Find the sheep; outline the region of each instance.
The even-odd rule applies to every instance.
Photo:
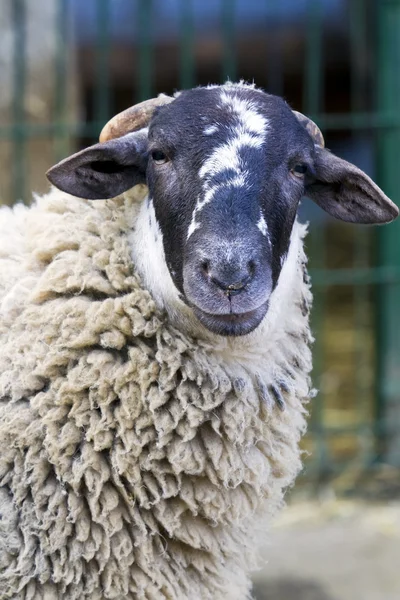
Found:
[[[47,173],[55,187],[28,209],[18,206],[0,211],[0,578],[1,599],[54,600],[146,599],[241,600],[251,597],[250,571],[256,567],[258,552],[271,518],[282,505],[284,493],[301,469],[300,439],[306,428],[306,404],[312,393],[309,311],[312,299],[303,244],[306,229],[296,218],[298,203],[304,193],[336,218],[359,223],[389,222],[397,216],[398,209],[370,179],[357,168],[325,150],[320,130],[308,118],[292,111],[283,100],[244,83],[201,87],[146,102],[115,117],[102,132],[101,142],[62,161]]]

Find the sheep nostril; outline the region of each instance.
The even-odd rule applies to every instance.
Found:
[[[205,258],[201,258],[198,263],[198,274],[202,277],[204,282],[208,285],[213,284],[230,297],[241,293],[247,290],[256,273],[256,261],[252,259],[245,261],[241,267],[239,261],[219,261]]]
[[[201,269],[206,276],[209,276],[210,269],[210,265],[209,261],[205,260],[201,263]]]
[[[239,280],[232,283],[228,283],[220,280],[214,276],[209,277],[213,283],[222,290],[230,297],[238,294],[245,290],[247,286],[251,279],[251,276],[243,277],[245,278]]]
[[[253,277],[255,273],[256,269],[256,264],[254,260],[250,260],[248,263],[248,270],[250,277]]]

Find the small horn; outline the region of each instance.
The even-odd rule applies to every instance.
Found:
[[[314,140],[317,145],[321,147],[325,146],[324,138],[318,126],[310,119],[303,114],[299,112],[293,110],[293,113],[301,124],[303,125]]]
[[[175,99],[161,93],[157,98],[149,99],[129,108],[113,117],[103,128],[100,134],[99,141],[103,142],[120,137],[130,132],[136,131],[148,125],[154,112],[157,107],[167,104]]]

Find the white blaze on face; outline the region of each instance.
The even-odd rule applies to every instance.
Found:
[[[188,238],[201,226],[197,218],[199,213],[214,197],[216,192],[223,187],[244,187],[249,184],[249,174],[239,152],[244,146],[260,149],[265,141],[265,135],[268,128],[268,120],[259,112],[259,108],[253,100],[239,97],[234,85],[221,90],[220,97],[221,108],[236,118],[231,131],[231,135],[226,143],[216,147],[212,153],[203,164],[199,172],[199,176],[203,181],[203,194],[198,199],[192,217],[191,223],[188,230]],[[216,186],[212,186],[212,179],[215,175],[228,170],[235,171],[235,175],[222,184]],[[210,125],[203,131],[207,135],[214,133],[214,125]]]
[[[208,136],[212,135],[217,132],[219,127],[218,126],[217,124],[213,124],[208,126],[203,130],[204,135]]]
[[[205,205],[211,202],[217,192],[225,188],[240,188],[247,185],[249,173],[246,171],[242,171],[233,177],[218,185],[210,186],[207,184],[203,184],[204,193],[201,199],[197,200],[196,206],[193,212],[192,220],[188,229],[187,239],[200,227],[200,223],[195,218]]]
[[[267,236],[268,232],[268,228],[263,214],[261,212],[260,218],[257,224],[257,226],[261,233],[265,236]]]

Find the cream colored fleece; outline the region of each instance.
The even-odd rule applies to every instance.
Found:
[[[292,279],[282,284],[271,304],[271,321],[261,342],[260,333],[235,340],[199,339],[174,325],[142,286],[131,259],[130,241],[144,190],[138,188],[112,201],[85,202],[54,190],[29,209],[0,210],[0,599],[97,600],[109,599],[240,600],[251,597],[249,571],[257,565],[255,555],[271,515],[281,506],[284,489],[293,482],[300,467],[299,439],[305,428],[304,402],[309,395],[310,337],[308,322],[309,291],[299,225]]]

